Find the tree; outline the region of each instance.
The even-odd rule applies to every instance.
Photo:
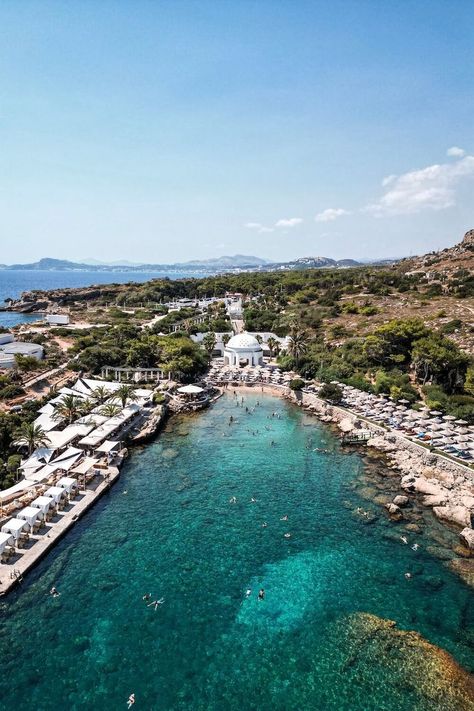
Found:
[[[111,396],[110,390],[104,385],[98,385],[92,392],[90,397],[93,401],[99,405],[104,404]]]
[[[263,337],[259,334],[257,334],[255,338],[256,338],[257,341],[260,345],[263,341]]]
[[[297,328],[298,327],[293,327],[290,335],[289,340],[288,350],[291,356],[298,362],[307,349],[309,340],[306,332]]]
[[[121,384],[119,388],[115,391],[114,395],[114,399],[118,400],[121,404],[123,409],[126,407],[128,401],[136,401],[137,397],[133,386],[126,384]]]
[[[267,340],[267,345],[270,351],[270,355],[273,359],[274,354],[276,354],[276,350],[279,346],[279,342],[272,336],[270,336]]]
[[[53,414],[53,419],[56,421],[61,421],[66,420],[67,423],[70,424],[84,413],[84,404],[82,398],[70,393],[64,395],[60,401],[55,406],[55,410]]]
[[[19,448],[27,446],[28,450],[28,454],[31,455],[35,449],[42,447],[46,447],[51,443],[42,427],[33,423],[23,422],[19,430],[16,431],[15,435],[16,439],[15,444]]]
[[[105,404],[100,408],[99,413],[106,417],[111,418],[115,416],[120,413],[122,408],[119,403],[115,402],[110,402]]]
[[[441,385],[446,392],[451,394],[457,391],[462,391],[468,366],[470,361],[469,356],[461,351],[455,343],[437,333],[432,333],[428,336],[420,339],[413,345],[412,357],[413,365],[417,379],[421,381],[424,386],[429,381]]]
[[[208,360],[210,361],[216,344],[216,336],[214,332],[207,332],[204,337],[202,343],[206,351],[208,356]]]
[[[325,383],[319,391],[319,397],[335,404],[339,404],[343,397],[343,392],[340,386],[336,384],[329,383]]]
[[[230,334],[226,333],[225,332],[222,336],[222,341],[224,345],[225,347],[229,341],[231,337]]]

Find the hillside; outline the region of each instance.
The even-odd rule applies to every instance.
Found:
[[[401,260],[397,266],[406,273],[419,272],[425,273],[427,277],[431,280],[438,278],[442,280],[449,280],[453,278],[459,270],[465,270],[474,273],[474,228],[465,233],[462,241],[451,248],[447,248],[437,252],[433,252],[420,256]]]

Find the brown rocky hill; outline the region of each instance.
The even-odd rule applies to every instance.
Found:
[[[433,252],[417,257],[405,259],[400,261],[397,266],[402,269],[405,273],[416,272],[425,272],[428,277],[433,274],[443,275],[448,278],[460,270],[467,270],[474,273],[474,229],[470,229],[464,236],[462,241],[451,248],[447,248],[437,252]]]

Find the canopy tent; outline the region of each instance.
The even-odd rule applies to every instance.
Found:
[[[97,446],[96,452],[109,453],[120,448],[120,441],[110,440],[105,440],[98,448]]]
[[[198,386],[194,385],[186,385],[179,388],[178,388],[177,392],[181,394],[192,395],[196,395],[201,393],[204,392],[204,389]]]
[[[28,526],[28,521],[17,518],[12,518],[5,524],[1,527],[1,532],[5,533],[9,533],[18,541],[22,532],[27,532]]]
[[[40,509],[32,506],[27,506],[19,512],[16,515],[18,519],[22,519],[26,521],[32,530],[38,520],[44,519],[44,515]]]
[[[7,532],[0,532],[0,553],[1,555],[4,551],[7,545],[12,545],[14,542],[14,538],[12,534]]]
[[[69,477],[62,477],[57,483],[57,487],[66,490],[67,493],[71,493],[75,489],[79,486],[77,480]]]
[[[54,455],[54,449],[45,447],[43,447],[35,450],[30,457],[22,462],[19,468],[24,472],[26,477],[28,471],[34,471],[42,467],[43,465],[48,463]]]
[[[134,403],[124,408],[121,413],[109,419],[99,427],[91,432],[90,434],[79,441],[79,444],[84,448],[95,448],[132,418],[140,411],[140,407]]]
[[[40,509],[44,515],[45,514],[48,513],[49,509],[54,502],[54,498],[42,495],[35,499],[30,505],[31,507]]]
[[[80,462],[78,466],[72,469],[71,473],[77,475],[84,475],[99,462],[93,457],[86,457]]]
[[[52,430],[57,426],[59,422],[63,421],[64,418],[55,418],[48,414],[42,414],[37,418],[36,418],[34,422],[35,426],[41,427],[46,433]]]
[[[36,485],[36,482],[30,479],[25,479],[20,482],[7,489],[0,491],[0,502],[4,503],[9,500],[14,499],[24,491],[29,488]]]
[[[65,493],[65,489],[57,486],[51,486],[44,494],[44,496],[52,498],[57,505],[63,497],[64,499]]]

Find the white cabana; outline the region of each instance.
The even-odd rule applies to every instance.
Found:
[[[54,499],[51,497],[42,495],[35,499],[30,505],[33,508],[37,508],[46,516],[52,506],[54,506]]]
[[[27,506],[16,514],[17,518],[21,519],[26,521],[30,527],[31,530],[33,530],[34,526],[44,519],[44,515],[40,509],[31,506]]]
[[[14,543],[14,537],[11,533],[5,532],[0,532],[0,556],[4,551],[6,547],[6,546],[15,544]]]
[[[5,524],[1,527],[1,532],[6,533],[10,533],[14,538],[17,542],[20,538],[22,533],[27,533],[29,529],[29,525],[26,520],[21,519],[17,518],[12,518]]]
[[[55,504],[60,504],[61,500],[65,498],[66,492],[64,488],[56,486],[53,486],[48,489],[43,496],[52,498]]]
[[[56,486],[65,490],[69,494],[78,488],[78,483],[75,479],[68,477],[63,477],[57,482]]]

